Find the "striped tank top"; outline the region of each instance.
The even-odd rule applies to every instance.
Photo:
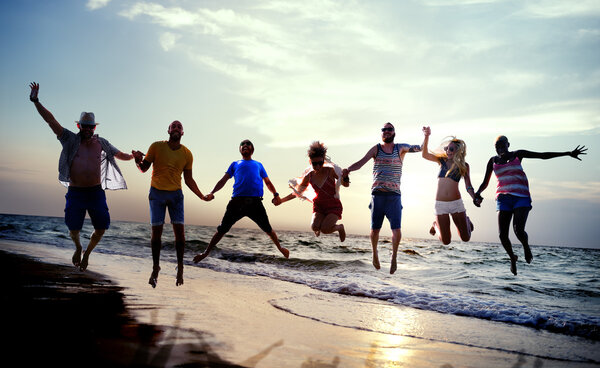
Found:
[[[524,172],[519,158],[515,157],[514,159],[505,164],[501,164],[493,163],[493,170],[496,175],[498,182],[497,184],[496,197],[501,194],[509,194],[521,197],[529,197],[530,195],[528,183],[528,180]]]
[[[403,163],[399,155],[399,150],[400,144],[395,144],[392,153],[388,153],[384,152],[380,144],[378,144],[378,151],[374,161],[372,192],[380,190],[392,192],[400,194],[400,185],[402,173],[402,167]]]

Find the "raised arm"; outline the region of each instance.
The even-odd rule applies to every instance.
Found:
[[[206,201],[206,198],[199,189],[193,177],[192,173],[192,169],[184,169],[183,171],[184,181],[186,185],[189,189],[201,199]]]
[[[477,191],[474,195],[475,196],[474,200],[474,204],[478,207],[480,207],[481,202],[483,199],[481,196],[481,194],[487,187],[489,183],[493,169],[493,163],[494,157],[491,157],[487,165],[486,170],[483,181],[482,182]]]
[[[438,157],[433,154],[429,151],[428,146],[429,137],[431,133],[431,131],[430,127],[423,127],[424,138],[422,146],[422,157],[427,160],[432,161],[439,163],[439,161]]]
[[[581,159],[577,156],[582,155],[586,155],[587,148],[578,145],[573,151],[559,152],[536,152],[524,150],[519,150],[515,152],[520,159],[524,158],[549,159],[565,156],[569,156],[576,159],[581,161]]]
[[[34,104],[38,112],[41,116],[48,124],[57,137],[61,137],[63,132],[63,128],[54,117],[51,112],[46,109],[39,101],[38,95],[39,91],[39,84],[34,82],[33,81],[30,85],[31,90],[30,95],[30,99]]]

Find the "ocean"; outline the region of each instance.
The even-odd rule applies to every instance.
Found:
[[[210,256],[198,264],[192,262],[192,257],[204,250],[215,231],[215,227],[186,225],[186,242],[185,261],[186,269],[193,267],[207,268],[217,272],[264,277],[305,285],[328,294],[329,298],[304,296],[302,302],[293,297],[270,301],[273,307],[300,316],[339,326],[527,354],[551,359],[600,364],[600,353],[597,344],[600,340],[600,250],[571,247],[532,246],[534,259],[531,265],[524,263],[520,244],[514,244],[516,254],[520,255],[517,277],[510,274],[508,257],[500,244],[479,242],[454,242],[446,246],[436,239],[402,239],[398,256],[398,269],[394,275],[389,275],[389,262],[391,251],[390,232],[384,227],[381,233],[379,252],[382,270],[375,270],[371,263],[371,247],[368,235],[348,235],[344,243],[339,242],[337,235],[324,235],[317,237],[311,232],[276,230],[282,245],[290,250],[290,259],[283,258],[267,236],[258,229],[233,228],[214,249]],[[73,249],[63,218],[0,214],[0,239],[44,244],[51,248]],[[151,268],[150,224],[114,220],[94,253],[138,258]],[[161,262],[176,262],[173,236],[168,223],[164,230]],[[470,329],[471,324],[491,323],[497,331],[503,330],[507,333],[492,337],[480,328]],[[411,313],[427,313],[426,323],[414,327],[409,324]],[[93,230],[87,218],[81,235],[88,239]],[[90,259],[90,269],[93,269],[93,253]],[[386,316],[386,323],[381,323],[382,314]],[[516,339],[501,336],[521,336]]]

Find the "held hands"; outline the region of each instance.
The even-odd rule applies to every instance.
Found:
[[[483,200],[483,198],[479,193],[475,193],[475,198],[474,196],[473,202],[476,207],[480,207]]]
[[[348,184],[350,183],[349,174],[350,173],[348,169],[347,168],[342,170],[342,182]]]
[[[204,196],[203,200],[208,201],[206,202],[210,201],[214,199],[214,194],[212,193],[207,194],[209,195]]]
[[[132,150],[132,152],[131,152],[135,160],[136,164],[137,164],[141,163],[145,154],[140,151],[136,151]]]
[[[278,196],[277,196],[272,199],[272,203],[276,206],[278,206],[282,203],[282,199]]]
[[[422,129],[423,133],[425,136],[426,137],[430,136],[431,132],[431,128],[429,126],[425,127],[425,125]]]
[[[31,91],[30,94],[30,101],[35,102],[39,102],[38,96],[39,88],[39,84],[34,82],[33,82],[31,83],[30,84]]]
[[[577,156],[582,155],[586,155],[587,148],[584,147],[586,146],[581,146],[580,148],[579,144],[574,150],[569,153],[569,157],[570,156],[581,161],[581,159]]]

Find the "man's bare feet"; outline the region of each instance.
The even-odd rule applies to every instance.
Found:
[[[282,253],[285,258],[289,258],[289,250],[287,248],[282,247],[278,248],[281,253]]]
[[[338,229],[339,237],[341,242],[345,242],[344,241],[346,237],[346,234],[345,229],[343,224],[338,225],[340,226],[339,231]]]
[[[88,265],[89,258],[89,254],[88,254],[84,252],[84,254],[80,263],[79,267],[81,271],[85,271],[87,269]]]
[[[511,265],[510,269],[513,274],[516,275],[517,275],[517,266],[516,264],[518,257],[517,255],[513,255],[515,256],[511,257]]]
[[[397,262],[396,258],[392,258],[391,262],[390,273],[390,274],[394,274],[397,269]]]
[[[73,255],[72,260],[72,262],[75,267],[79,267],[81,263],[81,256],[82,248],[80,247],[78,248],[76,248],[76,250]]]
[[[176,285],[177,286],[183,285],[184,284],[183,275],[183,266],[178,266],[177,268]]]
[[[529,246],[526,246],[525,248],[524,246],[525,259],[528,264],[532,263],[533,257],[530,247],[529,249]]]
[[[157,280],[159,272],[161,268],[159,267],[153,267],[153,271],[152,272],[149,280],[149,284],[154,288],[155,288],[157,284]]]
[[[435,221],[434,221],[429,231],[430,235],[435,236],[436,232],[435,225],[436,224]]]
[[[380,263],[378,257],[378,253],[376,252],[374,252],[372,261],[374,268],[378,270],[382,267],[380,267]]]
[[[199,262],[208,256],[208,253],[204,253],[206,252],[199,254],[194,257],[193,260],[194,263],[198,263]]]

